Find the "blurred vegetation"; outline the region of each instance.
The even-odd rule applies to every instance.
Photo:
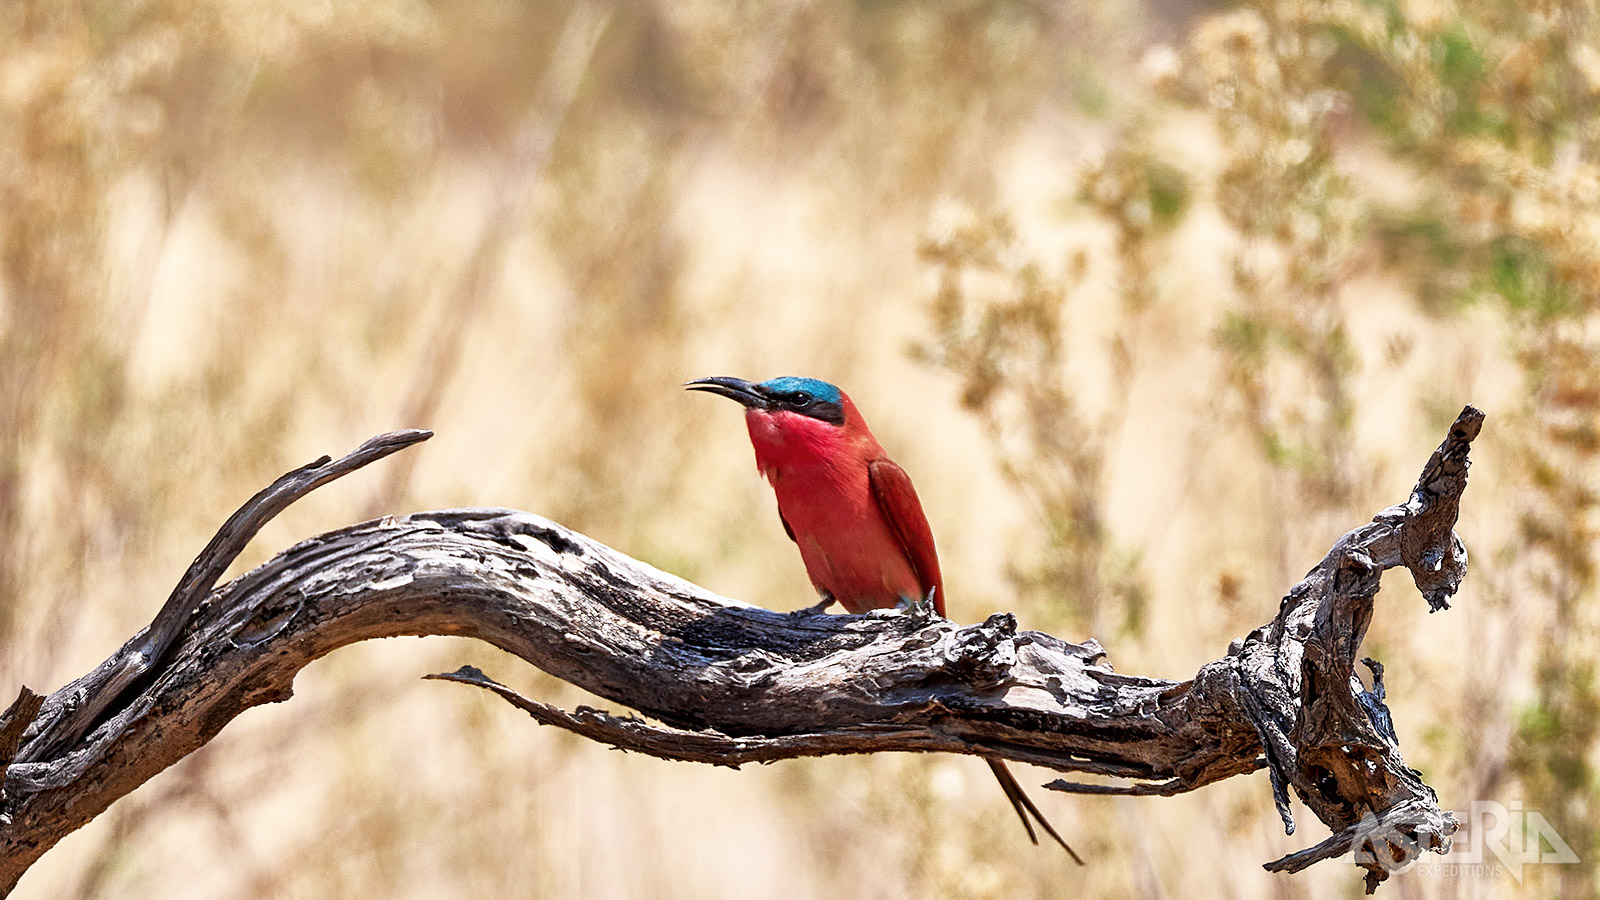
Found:
[[[1595,548],[1600,486],[1600,28],[1592,4],[1363,0],[1324,2],[1039,4],[1006,0],[800,4],[680,2],[109,3],[22,0],[0,6],[0,664],[6,683],[51,688],[82,672],[143,624],[221,518],[281,471],[394,426],[433,426],[438,438],[291,509],[251,550],[255,561],[303,535],[370,515],[452,505],[511,505],[539,511],[726,594],[786,609],[811,602],[803,572],[752,469],[736,415],[676,389],[695,375],[815,374],[844,384],[917,483],[938,535],[956,620],[1014,608],[1026,626],[1105,641],[1119,669],[1181,678],[1275,611],[1277,597],[1346,529],[1400,498],[1462,402],[1490,411],[1461,527],[1474,567],[1454,610],[1428,617],[1408,583],[1390,581],[1367,644],[1384,663],[1403,747],[1451,807],[1489,799],[1544,814],[1583,862],[1459,876],[1418,869],[1393,886],[1417,897],[1594,896],[1600,892],[1600,627]],[[1328,864],[1291,879],[1265,875],[1257,864],[1320,838],[1316,823],[1284,836],[1259,776],[1174,799],[1039,798],[1093,865],[1082,871],[1027,845],[980,764],[935,756],[815,760],[733,774],[611,754],[415,676],[471,661],[555,703],[584,702],[579,692],[462,641],[430,640],[348,648],[307,670],[292,704],[257,711],[55,850],[21,883],[19,897],[550,896],[750,897],[1356,896],[1355,868]]]

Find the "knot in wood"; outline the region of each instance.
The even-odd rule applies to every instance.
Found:
[[[1467,551],[1463,541],[1451,530],[1447,529],[1441,534],[1429,535],[1430,540],[1406,540],[1410,532],[1403,533],[1401,545],[1402,560],[1412,574],[1415,585],[1427,601],[1432,612],[1447,608],[1465,576],[1467,565]]]
[[[1009,678],[1010,671],[1017,661],[1015,638],[1018,623],[1011,613],[999,613],[991,616],[984,623],[965,627],[957,631],[947,654],[945,670],[967,684],[980,689],[997,687]]]
[[[284,631],[304,607],[306,598],[302,591],[288,591],[282,596],[259,606],[249,618],[230,639],[235,647],[253,647],[265,643]]]

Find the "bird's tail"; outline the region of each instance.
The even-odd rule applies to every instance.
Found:
[[[1030,839],[1036,846],[1039,842],[1029,814],[1077,863],[1084,866],[1083,860],[1059,835],[1027,795],[1002,760],[986,759],[1007,798],[1020,818]]]

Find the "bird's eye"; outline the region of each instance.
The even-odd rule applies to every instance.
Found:
[[[790,399],[793,404],[799,406],[809,405],[813,398],[809,393],[802,391],[791,394]]]

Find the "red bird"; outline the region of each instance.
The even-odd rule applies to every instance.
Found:
[[[689,382],[687,388],[712,392],[737,401],[746,408],[746,422],[760,472],[773,486],[784,531],[797,544],[810,580],[823,599],[805,612],[821,612],[837,601],[850,613],[930,602],[938,615],[945,615],[945,595],[932,533],[911,481],[903,469],[888,458],[850,398],[834,385],[811,378],[781,377],[757,384],[731,377],[712,377]],[[1038,841],[1029,814],[1079,863],[1083,862],[1049,824],[1000,759],[988,763],[1035,845]]]

